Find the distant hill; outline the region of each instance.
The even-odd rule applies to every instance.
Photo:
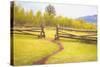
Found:
[[[88,22],[93,23],[97,23],[97,15],[89,15],[91,16],[86,16],[80,17],[77,19],[82,19]]]

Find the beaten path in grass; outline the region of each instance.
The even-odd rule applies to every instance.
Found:
[[[58,49],[53,52],[50,54],[39,60],[33,63],[34,64],[45,64],[48,59],[52,56],[59,53],[60,52],[64,49],[64,48],[61,42],[59,41],[54,40],[55,31],[53,29],[49,28],[45,29],[46,33],[45,31],[46,36],[46,40],[50,41],[50,42],[55,44],[58,45]]]
[[[57,44],[59,47],[60,48],[56,51],[55,51],[51,54],[41,59],[36,62],[32,63],[35,64],[45,64],[45,63],[48,59],[50,57],[58,53],[64,49],[64,48],[61,43],[62,42],[59,42],[55,40],[46,39],[52,42]]]

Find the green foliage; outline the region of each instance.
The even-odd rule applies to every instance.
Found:
[[[26,23],[27,25],[28,23],[28,25],[33,23],[34,19],[33,11],[31,10],[27,12],[25,16],[26,18],[25,17]]]
[[[20,26],[24,25],[26,21],[25,18],[25,14],[24,9],[15,5],[14,8],[14,19],[15,25],[19,25]]]
[[[42,15],[40,11],[37,11],[34,21],[33,22],[34,22],[34,24],[39,25],[43,23],[43,19],[42,19],[43,18]],[[35,21],[35,22],[34,22]]]
[[[55,19],[54,15],[50,15],[46,12],[45,12],[43,17],[44,19],[45,25],[48,26],[53,26],[54,25]]]
[[[55,9],[52,5],[48,5],[46,8],[46,10],[43,14],[41,11],[38,11],[34,14],[32,10],[26,11],[20,6],[17,6],[15,3],[14,10],[14,24],[19,26],[28,25],[37,25],[44,24],[46,26],[56,26],[58,24],[62,26],[76,28],[91,29],[96,29],[96,25],[91,23],[87,23],[86,21],[79,19],[74,19],[66,17],[60,16],[56,16],[55,13]]]

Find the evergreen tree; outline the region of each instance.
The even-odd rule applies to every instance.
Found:
[[[50,15],[55,15],[56,14],[55,11],[54,5],[53,7],[50,3],[46,8],[45,11]]]

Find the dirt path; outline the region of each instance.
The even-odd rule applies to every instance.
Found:
[[[60,48],[56,51],[55,51],[51,54],[41,59],[36,62],[32,63],[35,64],[45,64],[45,63],[48,59],[50,57],[56,54],[64,49],[64,48],[61,43],[55,40],[48,40],[50,41],[57,44],[59,47]]]

